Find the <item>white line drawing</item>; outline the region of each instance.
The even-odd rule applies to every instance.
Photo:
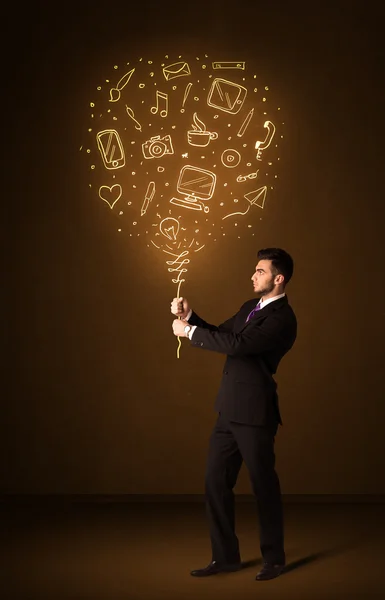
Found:
[[[185,111],[184,106],[188,96],[191,88],[193,84],[192,83],[188,83],[185,89],[183,101],[181,110],[179,111],[182,113],[186,112]]]
[[[239,130],[237,134],[238,137],[242,137],[246,130],[253,116],[254,112],[254,108],[252,108],[247,115]]]
[[[206,131],[206,126],[197,116],[196,111],[193,116],[193,125],[192,123],[193,130],[188,130],[187,135],[188,143],[193,146],[204,147],[208,145],[210,141],[218,138],[218,133]]]
[[[191,72],[188,63],[184,61],[168,65],[163,68],[163,72],[166,82],[179,77],[191,75]]]
[[[267,186],[262,186],[262,187],[254,191],[248,193],[244,195],[244,198],[247,199],[250,204],[251,205],[255,205],[263,209],[265,203],[267,191]],[[260,204],[256,202],[260,200]]]
[[[232,168],[236,167],[239,163],[241,159],[241,155],[240,154],[237,150],[233,149],[227,149],[222,153],[221,160],[223,165],[228,168]]]
[[[142,149],[143,155],[145,159],[161,158],[165,155],[174,154],[174,151],[170,135],[165,135],[162,139],[159,135],[151,138],[142,144]]]
[[[110,206],[111,210],[116,203],[122,196],[122,188],[120,184],[115,184],[111,186],[106,186],[104,185],[99,188],[99,195],[101,199],[107,203]]]
[[[126,104],[126,111],[129,117],[136,123],[135,128],[135,129],[140,131],[141,133],[142,131],[141,125],[135,118],[135,117],[133,109]]]
[[[130,80],[135,70],[135,68],[133,68],[120,79],[115,88],[114,87],[110,89],[110,102],[116,102],[120,99],[121,95],[121,91],[127,84]]]
[[[257,155],[257,160],[261,161],[262,159],[262,151],[269,147],[274,136],[276,129],[274,125],[271,121],[267,120],[264,124],[264,128],[267,128],[268,131],[265,140],[256,142],[255,147],[258,150]]]
[[[150,108],[152,114],[156,114],[158,111],[161,104],[162,107],[159,113],[162,118],[167,117],[168,113],[168,94],[162,92],[156,91],[156,106]]]
[[[227,69],[239,69],[244,70],[245,68],[245,62],[243,61],[238,62],[232,61],[228,61],[224,62],[212,62],[212,67],[214,70]]]
[[[244,195],[244,198],[248,200],[249,205],[245,212],[237,212],[229,214],[222,218],[222,220],[232,216],[239,215],[244,216],[249,211],[251,206],[255,205],[263,209],[266,197],[267,191],[267,186],[263,186],[257,190]],[[261,203],[257,203],[260,199]]]
[[[208,94],[207,103],[210,106],[232,114],[237,114],[241,109],[247,94],[247,89],[241,85],[219,78],[213,80],[212,85]]]
[[[169,203],[195,210],[204,210],[205,213],[209,212],[209,207],[204,205],[202,201],[207,201],[211,199],[214,193],[216,182],[216,176],[213,172],[189,165],[185,165],[180,172],[177,185],[177,190],[180,195],[185,196],[183,199],[172,197]]]
[[[146,212],[150,203],[152,200],[155,194],[155,182],[151,181],[150,181],[147,188],[141,210],[141,216],[143,216]]]
[[[166,218],[161,221],[159,227],[161,232],[164,236],[173,241],[176,241],[177,236],[179,232],[180,225],[178,220],[173,218]]]
[[[253,179],[257,178],[259,170],[259,169],[255,172],[250,173],[247,175],[239,175],[236,180],[238,182],[242,182],[247,180],[248,179]]]
[[[107,129],[97,133],[96,138],[98,147],[102,157],[105,168],[111,170],[120,168],[125,165],[125,156],[122,142],[117,131],[113,129]]]

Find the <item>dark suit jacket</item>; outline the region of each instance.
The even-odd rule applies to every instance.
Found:
[[[287,295],[270,303],[260,310],[246,323],[247,316],[257,303],[255,298],[244,303],[235,315],[217,327],[206,322],[193,312],[188,323],[197,326],[191,341],[192,346],[225,354],[227,358],[224,367],[221,383],[215,404],[215,410],[223,415],[227,420],[252,425],[277,426],[277,422],[282,424],[278,403],[277,385],[273,377],[282,358],[293,345],[297,334],[297,323],[295,315],[288,302]]]

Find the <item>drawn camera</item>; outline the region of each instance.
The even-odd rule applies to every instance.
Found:
[[[162,158],[166,154],[173,154],[174,152],[170,135],[165,135],[162,139],[159,135],[151,138],[142,144],[142,148],[143,154],[145,159],[158,158]]]

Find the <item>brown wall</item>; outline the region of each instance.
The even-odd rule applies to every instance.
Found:
[[[286,110],[286,143],[282,154],[281,175],[274,198],[266,207],[257,237],[212,246],[210,254],[191,265],[184,291],[199,315],[216,324],[233,314],[251,294],[250,281],[258,248],[275,245],[286,248],[295,259],[295,274],[286,291],[298,318],[298,339],[292,351],[283,359],[277,377],[283,423],[276,440],[277,467],[285,494],[385,494],[384,393],[383,345],[384,333],[384,292],[383,113],[383,50],[379,46],[376,15],[362,15],[337,9],[310,15],[292,9],[281,12],[237,2],[210,6],[139,9],[134,20],[128,11],[89,8],[79,15],[66,10],[57,17],[42,13],[32,27],[28,18],[11,32],[16,54],[8,85],[13,94],[7,122],[12,150],[7,157],[9,191],[6,201],[9,216],[6,285],[5,331],[8,335],[5,366],[10,386],[5,396],[1,435],[1,491],[5,493],[132,493],[177,494],[202,493],[208,438],[215,419],[213,406],[224,357],[184,345],[178,361],[168,305],[175,292],[162,260],[150,249],[116,233],[114,217],[89,192],[87,179],[78,150],[91,87],[114,61],[136,58],[143,47],[158,53],[181,51],[192,44],[227,49],[254,62],[275,88]],[[247,474],[243,468],[236,491],[250,493]]]

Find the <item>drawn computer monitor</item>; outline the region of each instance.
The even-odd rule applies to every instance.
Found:
[[[189,165],[185,165],[181,170],[177,185],[177,192],[185,198],[173,198],[169,201],[179,206],[183,206],[190,209],[203,210],[208,213],[209,208],[199,201],[207,201],[213,196],[216,183],[216,175],[210,171]]]

